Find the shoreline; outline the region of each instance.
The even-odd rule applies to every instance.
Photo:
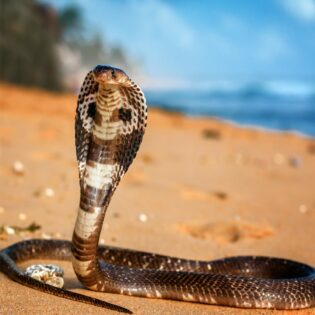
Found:
[[[167,106],[161,105],[154,105],[150,104],[149,107],[151,108],[160,110],[165,112],[165,113],[182,115],[185,117],[193,119],[203,119],[216,120],[220,122],[230,124],[238,128],[244,128],[252,130],[256,130],[264,132],[276,133],[285,134],[291,134],[299,136],[305,138],[309,140],[315,140],[315,135],[308,134],[294,129],[286,130],[279,129],[266,127],[255,125],[239,123],[236,121],[230,119],[226,119],[219,116],[207,115],[189,114],[182,111],[170,108],[166,105]]]

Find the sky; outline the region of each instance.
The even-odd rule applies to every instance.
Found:
[[[205,82],[211,80],[315,80],[315,0],[202,0],[196,1],[178,0],[48,0],[52,5],[58,8],[74,3],[83,9],[83,16],[90,29],[98,30],[107,42],[120,45],[136,60],[141,64],[147,77],[157,84],[176,84],[189,81]]]

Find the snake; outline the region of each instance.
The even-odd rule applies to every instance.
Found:
[[[263,256],[238,256],[209,261],[190,260],[158,254],[108,246],[99,246],[99,240],[105,215],[115,190],[134,159],[142,141],[147,122],[147,108],[145,96],[141,89],[123,70],[107,65],[98,65],[87,74],[79,92],[75,120],[75,144],[79,175],[80,197],[77,217],[73,233],[72,240],[34,239],[20,241],[0,251],[0,271],[16,282],[40,291],[124,313],[132,313],[129,309],[98,299],[44,283],[30,277],[18,267],[19,263],[32,259],[53,259],[71,261],[75,274],[84,287],[90,290],[141,297],[167,299],[242,308],[301,309],[315,306],[315,268],[306,264],[287,259]]]

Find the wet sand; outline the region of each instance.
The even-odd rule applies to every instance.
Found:
[[[242,128],[211,119],[190,119],[181,115],[149,108],[149,120],[145,137],[137,157],[114,196],[107,214],[101,237],[101,243],[193,259],[209,260],[234,255],[264,255],[288,258],[315,265],[314,237],[315,203],[315,141],[292,134],[276,133]],[[0,84],[0,228],[4,227],[0,236],[0,249],[24,238],[42,237],[71,239],[79,196],[79,190],[74,145],[74,116],[76,101],[75,95],[62,95]],[[66,287],[128,308],[137,314],[315,314],[314,310],[293,311],[245,310],[181,302],[140,298],[92,292],[84,289],[76,279],[70,263],[54,262],[64,267],[66,274]],[[0,273],[0,314],[115,314],[113,312],[51,296],[19,285]],[[13,230],[11,226],[26,227],[34,221],[42,227],[34,233]]]

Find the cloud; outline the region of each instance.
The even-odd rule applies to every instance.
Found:
[[[120,35],[124,34],[132,38],[132,34],[137,34],[139,41],[144,41],[151,44],[156,41],[163,42],[183,48],[187,48],[192,47],[194,37],[194,33],[192,29],[185,19],[168,3],[161,0],[141,0],[139,1],[127,0],[121,3],[117,1],[112,0],[107,2],[107,6],[113,14],[104,20],[105,29],[111,26],[106,24],[106,20],[111,19],[111,24],[120,29]],[[122,20],[123,21],[125,29],[120,25]],[[116,34],[115,30],[111,30]]]
[[[315,21],[315,0],[281,0],[281,3],[288,12],[295,17],[303,21],[310,22],[311,22]]]
[[[155,22],[164,30],[165,34],[168,34],[179,41],[179,44],[185,47],[189,47],[193,44],[194,32],[186,22],[177,14],[173,8],[166,3],[161,1],[155,0],[150,0],[152,1],[147,1],[143,4],[146,9],[152,11],[151,17],[155,17]]]

